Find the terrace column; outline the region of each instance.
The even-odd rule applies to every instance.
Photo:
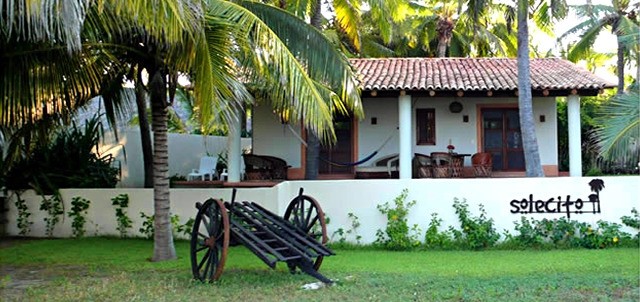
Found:
[[[239,108],[235,108],[235,117],[230,120],[228,127],[229,127],[228,140],[228,156],[227,160],[228,178],[229,182],[240,182],[241,164],[241,132],[242,124],[240,119],[243,116]]]
[[[580,96],[572,94],[567,97],[568,130],[569,159],[570,177],[578,177],[582,176],[581,132],[580,107]]]
[[[411,130],[412,132],[411,123],[411,96],[407,95],[405,91],[401,91],[398,101],[399,123],[399,179],[411,179],[412,175],[411,164],[411,150],[412,152],[411,143]]]

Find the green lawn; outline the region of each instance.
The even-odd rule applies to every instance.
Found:
[[[305,275],[290,275],[283,263],[275,270],[270,269],[243,247],[231,247],[224,274],[217,284],[203,284],[191,280],[187,242],[177,242],[178,261],[152,263],[146,260],[152,253],[152,242],[144,240],[124,240],[100,238],[78,240],[35,240],[15,243],[0,249],[0,301],[42,301],[197,301],[380,301],[640,301],[640,249],[635,249],[524,251],[441,251],[393,252],[374,250],[336,250],[337,255],[326,259],[320,271],[328,277],[339,280],[335,286],[313,291],[301,290],[302,285],[317,281]]]

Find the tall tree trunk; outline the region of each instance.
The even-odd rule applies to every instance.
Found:
[[[520,123],[525,159],[526,173],[526,177],[543,177],[544,175],[542,168],[537,141],[533,116],[531,86],[530,81],[528,22],[528,0],[518,0],[518,21],[517,50],[518,54],[517,58],[518,62],[518,96]]]
[[[152,158],[153,154],[151,142],[151,133],[147,116],[146,109],[147,109],[146,94],[140,77],[139,76],[135,83],[136,102],[137,108],[142,150],[143,156],[144,178],[144,188],[153,188],[153,163]]]
[[[437,51],[437,57],[446,57],[447,43],[441,39],[438,40]]]
[[[618,43],[617,48],[617,73],[618,81],[617,90],[618,88],[617,94],[620,94],[624,93],[625,88],[624,79],[624,57],[625,45],[620,40],[621,36],[617,36]]]
[[[176,254],[174,245],[170,220],[170,208],[168,166],[167,122],[167,104],[166,85],[165,80],[160,70],[155,70],[149,84],[151,97],[152,117],[154,139],[153,143],[154,191],[154,253],[151,261],[158,261],[176,259]]]
[[[310,180],[317,179],[319,172],[319,162],[320,148],[321,148],[319,139],[313,131],[307,130],[307,146],[306,150],[305,171],[305,179]],[[321,27],[321,0],[316,0],[313,12],[310,19],[310,24],[319,30]]]

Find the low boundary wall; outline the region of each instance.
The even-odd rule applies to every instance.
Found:
[[[408,221],[410,225],[419,224],[422,240],[433,212],[443,219],[443,229],[453,226],[459,229],[459,222],[452,206],[454,198],[467,200],[472,215],[479,216],[478,205],[483,204],[488,216],[494,219],[497,230],[502,234],[505,229],[514,234],[514,221],[519,221],[523,215],[537,219],[569,217],[570,219],[594,224],[599,220],[621,224],[620,217],[631,214],[631,208],[640,208],[640,176],[627,176],[623,177],[506,178],[496,179],[444,179],[287,181],[271,188],[238,188],[237,201],[254,201],[281,215],[302,186],[305,193],[316,198],[329,218],[328,232],[330,236],[339,228],[350,229],[351,221],[347,214],[352,213],[357,216],[361,225],[357,232],[362,238],[361,243],[374,242],[376,230],[386,228],[387,218],[377,210],[376,206],[386,202],[391,203],[406,188],[408,192],[407,201],[416,200],[416,204],[409,210]],[[87,216],[86,235],[118,235],[116,228],[115,209],[110,200],[119,194],[129,194],[128,216],[133,220],[133,228],[128,231],[131,236],[143,236],[137,230],[142,226],[141,211],[150,216],[153,212],[153,191],[149,189],[62,189],[61,194],[64,202],[65,218],[55,228],[54,237],[71,237],[71,220],[68,215],[72,198],[78,195],[91,201]],[[216,189],[171,189],[171,213],[179,215],[182,224],[196,214],[195,203],[213,197],[228,201],[231,197],[231,188]],[[21,195],[26,202],[31,215],[29,219],[33,224],[28,236],[45,237],[45,212],[39,209],[42,198],[29,191]],[[6,231],[8,235],[18,235],[15,195],[9,194]],[[349,234],[348,241],[355,242],[355,234]],[[593,180],[601,180],[603,186],[598,186]],[[624,227],[625,231],[632,233],[632,229]],[[600,213],[593,213],[598,205]]]

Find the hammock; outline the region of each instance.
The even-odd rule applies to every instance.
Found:
[[[374,157],[390,140],[394,135],[392,132],[388,137],[382,144],[380,147],[375,150],[368,156],[355,162],[335,162],[325,158],[318,157],[323,161],[335,166],[344,167],[348,167],[357,166],[362,164],[368,161]],[[307,147],[308,147],[307,143],[292,129],[290,125],[287,124],[291,132]]]

